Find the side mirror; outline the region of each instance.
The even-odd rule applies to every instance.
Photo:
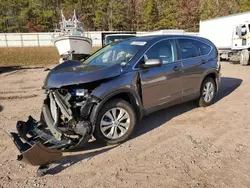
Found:
[[[158,67],[162,65],[163,64],[162,60],[158,59],[149,59],[144,63],[146,64],[142,64],[141,67],[143,68]]]

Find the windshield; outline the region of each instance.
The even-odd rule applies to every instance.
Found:
[[[134,41],[128,40],[130,41],[122,41],[124,42],[110,44],[101,49],[88,58],[87,60],[82,63],[84,64],[102,66],[110,66],[116,64],[124,64],[124,65],[130,61],[137,53],[146,43],[147,42],[140,42]]]
[[[112,36],[107,36],[105,40],[105,44],[109,44],[114,42],[118,42],[129,38],[136,37],[133,35],[116,35]]]

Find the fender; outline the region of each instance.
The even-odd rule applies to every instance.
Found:
[[[141,98],[139,94],[140,91],[139,82],[138,72],[134,71],[136,72],[126,73],[126,76],[121,76],[114,79],[108,82],[102,84],[92,92],[91,96],[92,95],[100,99],[100,102],[94,106],[91,112],[90,116],[90,120],[93,126],[93,131],[96,124],[97,116],[100,110],[107,101],[113,97],[120,94],[125,93],[129,95],[131,101],[133,101],[133,104],[136,105],[135,111],[136,111],[138,118],[136,119],[140,120],[143,116],[144,112],[143,110],[143,106]]]
[[[202,76],[200,80],[200,88],[201,86],[201,85],[205,78],[210,74],[214,74],[215,75],[215,79],[216,85],[217,89],[216,87],[217,91],[218,91],[220,83],[220,72],[219,74],[218,70],[214,69],[210,70],[212,69],[205,71]]]

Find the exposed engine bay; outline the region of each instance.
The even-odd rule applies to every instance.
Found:
[[[27,121],[18,121],[16,125],[16,131],[8,133],[13,141],[20,153],[17,158],[20,161],[25,162],[31,165],[43,167],[47,170],[47,165],[57,161],[62,157],[62,153],[82,148],[89,140],[92,136],[95,130],[95,125],[99,110],[105,100],[103,100],[106,95],[113,91],[115,84],[109,83],[121,74],[121,64],[116,64],[111,67],[84,65],[79,61],[65,61],[65,62],[57,66],[50,71],[44,81],[43,90],[44,88],[46,96],[43,104],[39,121],[30,116]],[[117,84],[124,84],[120,81],[117,81]],[[128,81],[126,80],[120,78],[124,81]]]
[[[18,156],[18,160],[26,162],[32,165],[45,165],[59,160],[62,156],[62,152],[71,150],[83,147],[91,137],[93,131],[93,127],[89,119],[92,108],[98,103],[98,99],[90,95],[91,90],[83,89],[71,89],[60,89],[48,90],[43,104],[40,121],[37,121],[30,116],[27,122],[19,121],[17,123],[17,133],[11,132],[10,135],[21,154]]]

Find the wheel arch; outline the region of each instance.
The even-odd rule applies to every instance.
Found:
[[[200,83],[200,91],[202,87],[202,85],[206,78],[207,79],[209,77],[213,79],[214,79],[217,92],[219,88],[219,81],[220,83],[219,76],[218,72],[214,71],[210,71],[212,72],[207,72],[203,77],[203,78]]]
[[[97,119],[97,114],[100,112],[101,108],[109,101],[118,98],[122,99],[129,103],[134,108],[137,121],[139,121],[143,116],[143,108],[142,103],[140,98],[136,93],[136,92],[129,89],[119,89],[119,91],[116,91],[109,94],[104,98],[96,105],[93,108],[90,115],[90,120],[93,126],[94,127],[95,127]],[[94,131],[94,128],[93,129]]]

